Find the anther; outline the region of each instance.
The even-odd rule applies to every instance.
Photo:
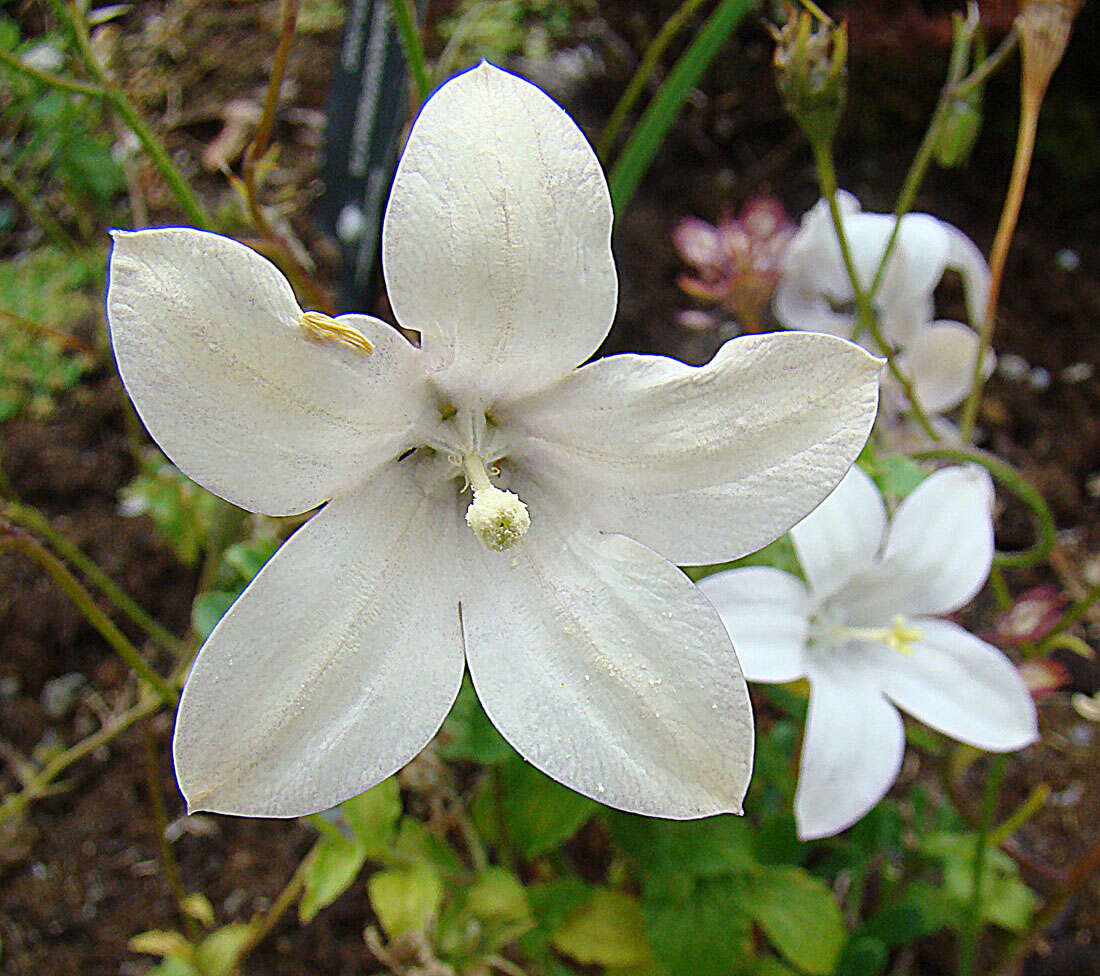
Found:
[[[311,340],[320,342],[329,341],[342,342],[367,356],[373,352],[373,344],[358,330],[347,324],[320,312],[314,311],[303,311],[297,323]]]

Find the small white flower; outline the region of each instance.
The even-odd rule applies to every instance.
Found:
[[[821,506],[792,529],[792,537],[808,583],[768,566],[729,570],[704,579],[700,586],[719,610],[750,681],[785,682],[807,677],[811,688],[795,806],[799,835],[805,839],[834,835],[859,819],[885,795],[901,767],[905,731],[896,706],[953,738],[990,751],[1016,750],[1036,739],[1035,707],[1020,674],[999,650],[938,616],[957,610],[974,597],[988,576],[993,557],[992,484],[983,468],[946,468],[931,475],[900,505],[889,527],[882,497],[867,474],[855,467]]]
[[[440,728],[467,666],[487,713],[508,740],[533,764],[574,789],[624,809],[682,819],[739,809],[751,766],[752,724],[747,691],[727,636],[714,610],[674,564],[731,558],[762,546],[811,510],[843,476],[874,421],[878,364],[860,348],[832,337],[792,334],[736,339],[701,369],[661,357],[621,355],[578,368],[607,335],[617,302],[609,194],[595,155],[576,126],[546,95],[522,80],[485,64],[445,84],[424,106],[408,138],[384,218],[383,263],[391,305],[399,322],[422,333],[418,348],[382,321],[355,314],[334,319],[301,311],[286,280],[265,259],[229,239],[184,228],[115,234],[108,305],[113,345],[124,382],[150,432],[169,456],[195,480],[243,508],[278,516],[327,504],[279,550],[215,629],[195,662],[182,696],[174,743],[177,777],[191,809],[290,817],[331,806],[370,787],[409,761]]]
[[[989,268],[977,247],[958,229],[927,214],[911,213],[904,218],[874,302],[883,336],[898,355],[898,368],[913,382],[918,399],[927,413],[939,414],[959,404],[970,389],[978,346],[978,334],[964,323],[935,319],[933,293],[948,268],[962,275],[970,324],[978,325],[984,315],[989,286]],[[822,200],[804,215],[799,230],[785,252],[781,277],[774,301],[776,317],[786,328],[827,333],[852,338],[856,325],[854,294],[842,257],[826,201]],[[846,234],[858,276],[865,287],[870,287],[896,221],[892,214],[862,213],[853,195],[840,190],[839,202]],[[904,395],[889,373],[883,373],[884,408],[890,411],[906,409]],[[874,353],[883,354],[870,334],[861,334],[856,338]],[[993,369],[991,353],[984,368]]]

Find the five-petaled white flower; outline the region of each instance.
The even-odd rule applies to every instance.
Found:
[[[879,349],[873,337],[866,333],[854,337],[876,354],[896,351],[898,367],[911,381],[923,410],[937,415],[959,404],[971,386],[979,341],[974,329],[957,321],[935,320],[934,292],[947,269],[957,271],[963,280],[969,322],[976,327],[984,316],[989,286],[989,269],[979,249],[957,228],[928,214],[912,213],[904,216],[874,301],[881,331],[891,350]],[[814,331],[852,338],[856,327],[854,296],[826,201],[822,200],[803,216],[800,226],[785,253],[773,307],[778,319],[786,328]],[[871,285],[895,223],[894,215],[861,212],[855,196],[840,190],[838,201],[856,272],[865,288]],[[909,407],[891,374],[883,373],[883,408],[893,414]],[[989,373],[995,363],[990,353],[982,367]]]
[[[108,299],[112,340],[122,378],[151,434],[181,469],[207,488],[248,510],[279,515],[325,506],[279,550],[213,631],[193,666],[182,696],[173,745],[177,776],[190,808],[281,817],[319,810],[367,789],[408,762],[435,734],[456,696],[467,663],[480,699],[494,724],[528,761],[574,789],[623,809],[681,819],[738,809],[750,770],[753,733],[747,690],[719,616],[674,564],[737,557],[779,535],[827,495],[857,455],[873,421],[879,363],[857,346],[835,338],[792,333],[731,341],[702,369],[654,356],[619,355],[576,369],[601,345],[615,312],[617,283],[610,247],[612,214],[607,186],[592,150],[570,118],[535,86],[485,64],[446,83],[424,106],[409,136],[389,199],[383,234],[383,263],[391,305],[399,322],[422,333],[418,348],[381,320],[301,312],[286,279],[254,251],[223,237],[184,228],[115,234]]]
[[[732,569],[706,578],[699,584],[720,611],[749,681],[788,682],[806,676],[811,687],[795,807],[799,835],[805,839],[831,836],[857,821],[884,796],[900,770],[904,747],[904,727],[895,705],[957,740],[994,752],[1020,748],[1037,738],[1034,704],[1019,673],[999,650],[938,616],[963,607],[978,592],[989,574],[993,558],[992,483],[983,469],[970,466],[936,471],[901,503],[888,529],[884,501],[869,476],[855,467],[821,506],[791,530],[792,538],[808,583],[769,566]]]

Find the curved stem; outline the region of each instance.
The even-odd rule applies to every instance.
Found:
[[[186,645],[157,622],[147,613],[112,580],[110,576],[79,548],[57,531],[42,513],[30,506],[12,501],[3,506],[3,514],[7,519],[28,529],[41,537],[63,558],[73,565],[91,581],[116,608],[127,616],[165,649],[178,658],[186,651]]]
[[[178,693],[141,656],[134,646],[96,604],[89,593],[60,560],[29,536],[8,530],[0,539],[0,548],[12,548],[38,564],[69,597],[88,621],[126,664],[148,685],[153,689],[165,704],[174,707],[178,702]]]
[[[106,96],[106,92],[101,86],[34,68],[12,53],[0,47],[0,63],[21,74],[41,84],[72,93],[102,98]]]
[[[19,813],[33,801],[47,794],[53,781],[71,765],[105,745],[138,721],[159,711],[164,704],[161,698],[151,695],[129,709],[110,719],[96,732],[88,736],[50,761],[37,773],[29,781],[20,792],[7,796],[0,806],[0,824]]]
[[[246,957],[263,941],[280,919],[299,897],[304,889],[307,875],[312,868],[315,848],[303,858],[289,881],[267,911],[251,920],[249,934],[236,952],[230,972],[236,972]]]
[[[1039,540],[1031,547],[1018,552],[1009,553],[997,551],[994,563],[1005,568],[1021,568],[1034,565],[1046,559],[1054,547],[1057,536],[1057,528],[1053,515],[1039,491],[1011,465],[990,453],[974,447],[948,447],[944,446],[913,452],[910,456],[917,460],[930,459],[952,460],[958,463],[976,463],[986,468],[998,483],[1009,490],[1028,506],[1033,515]]]

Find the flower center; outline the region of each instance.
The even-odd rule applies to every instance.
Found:
[[[832,629],[831,634],[837,639],[852,639],[879,642],[896,651],[910,656],[913,652],[912,644],[923,639],[923,632],[917,628],[911,627],[905,617],[899,614],[894,617],[889,627],[881,628],[862,628],[838,626]]]
[[[531,522],[527,506],[512,492],[499,489],[491,483],[489,473],[482,458],[474,454],[465,454],[462,459],[462,465],[474,493],[473,501],[468,508],[465,517],[467,523],[486,548],[497,551],[508,550],[525,535]]]

